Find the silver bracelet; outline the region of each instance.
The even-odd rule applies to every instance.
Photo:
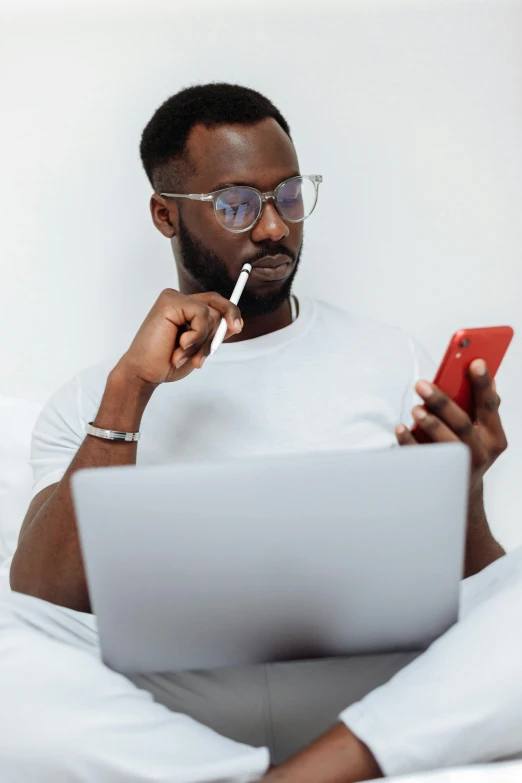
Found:
[[[124,432],[104,429],[93,426],[92,422],[85,425],[85,430],[88,435],[108,440],[115,441],[135,442],[139,440],[140,436],[140,432]]]

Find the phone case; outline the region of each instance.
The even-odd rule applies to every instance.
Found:
[[[474,414],[471,383],[467,374],[470,364],[476,359],[480,358],[485,361],[491,378],[495,377],[514,334],[513,328],[507,326],[499,326],[470,329],[463,329],[454,334],[452,338],[435,377],[433,383],[445,393],[473,418]],[[412,430],[419,442],[430,442],[429,437],[416,424]]]

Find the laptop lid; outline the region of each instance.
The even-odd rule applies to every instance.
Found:
[[[456,621],[463,564],[469,465],[468,449],[458,443],[369,452],[338,452],[271,456],[161,466],[88,469],[72,476],[72,487],[93,609],[97,615],[103,656],[107,664],[123,673],[168,671],[423,648]]]

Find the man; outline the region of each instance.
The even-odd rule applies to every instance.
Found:
[[[465,574],[477,574],[504,554],[490,532],[482,504],[482,474],[507,445],[498,414],[498,399],[482,361],[472,367],[477,425],[430,383],[415,386],[427,409],[418,405],[413,390],[423,359],[416,345],[398,330],[355,318],[322,303],[292,297],[291,290],[303,247],[303,221],[314,209],[320,177],[302,177],[286,120],[268,100],[254,91],[224,83],[187,89],[172,97],[157,111],[142,134],[141,158],[154,190],[150,207],[155,226],[172,242],[181,291],[163,291],[124,356],[83,373],[57,393],[39,419],[33,441],[34,493],[11,568],[11,586],[18,593],[0,618],[4,630],[0,692],[15,703],[29,669],[38,680],[38,690],[14,706],[3,730],[13,779],[38,773],[38,779],[105,780],[252,780],[266,772],[268,753],[239,744],[271,745],[275,761],[283,760],[334,724],[323,737],[268,775],[284,780],[349,781],[440,765],[505,756],[520,749],[519,739],[456,748],[438,738],[440,710],[429,711],[434,679],[442,679],[467,638],[482,638],[470,619],[460,624],[387,685],[345,710],[412,660],[414,655],[375,656],[332,662],[309,662],[129,680],[107,670],[99,660],[95,625],[89,617],[90,604],[70,495],[70,476],[79,468],[261,453],[345,447],[384,447],[395,443],[416,445],[403,423],[412,416],[434,441],[461,440],[469,445],[473,458]],[[451,678],[440,691],[467,715],[470,688],[461,665],[456,690]],[[226,300],[245,261],[254,266],[239,309]],[[229,340],[202,369],[221,316],[227,319]],[[413,758],[392,746],[398,731],[409,730],[419,743]],[[142,434],[140,444],[100,438],[94,427]],[[484,705],[493,686],[482,665],[478,701]],[[485,570],[487,580],[499,579],[501,562]],[[518,560],[510,563],[504,582],[518,575]],[[53,732],[64,729],[68,742],[57,746]],[[508,687],[504,699],[517,701],[518,689]],[[23,753],[28,733],[34,751]],[[46,716],[40,739],[38,715]],[[398,726],[385,725],[392,713]],[[372,704],[373,721],[363,705]]]

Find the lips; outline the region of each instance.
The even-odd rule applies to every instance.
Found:
[[[277,256],[267,256],[253,263],[251,276],[260,280],[268,282],[282,281],[287,275],[291,265],[291,261],[289,257],[279,253]]]

